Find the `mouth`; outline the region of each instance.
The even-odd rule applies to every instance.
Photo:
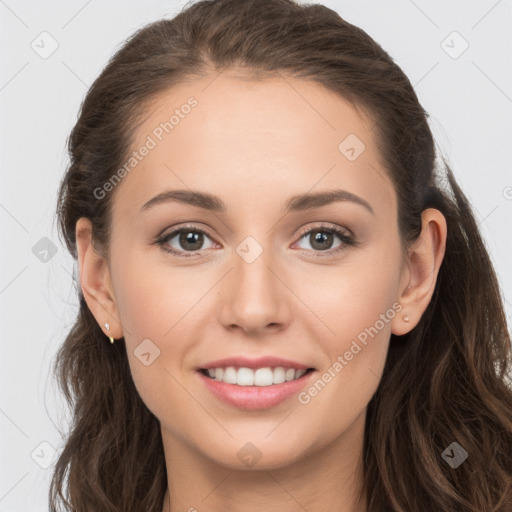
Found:
[[[246,366],[216,366],[208,368],[198,368],[196,373],[207,391],[215,398],[230,406],[243,410],[259,410],[270,409],[282,403],[294,404],[290,400],[306,387],[311,385],[312,380],[317,373],[315,368],[297,364],[303,368],[298,368],[283,366],[270,366],[258,367],[256,363],[252,361],[254,368],[250,368]]]
[[[216,381],[239,386],[247,386],[268,387],[275,386],[300,379],[315,370],[314,368],[296,368],[279,366],[273,367],[250,368],[241,366],[226,366],[228,367],[200,368],[198,371],[206,377]]]

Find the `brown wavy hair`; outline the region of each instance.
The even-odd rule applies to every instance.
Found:
[[[431,302],[416,327],[404,336],[392,335],[382,380],[367,409],[364,443],[364,488],[369,512],[512,512],[512,391],[510,385],[511,343],[497,278],[470,205],[444,156],[438,159],[426,112],[421,106],[408,78],[394,61],[366,32],[342,19],[335,11],[318,4],[300,4],[292,0],[206,0],[192,3],[173,18],[156,21],[135,32],[115,54],[87,92],[68,142],[70,163],[60,185],[57,208],[59,234],[76,260],[75,224],[81,216],[92,221],[94,246],[102,255],[108,255],[112,194],[99,201],[92,192],[106,183],[127,158],[136,128],[156,95],[195,77],[213,76],[226,69],[243,69],[254,80],[267,76],[293,77],[313,81],[335,92],[371,116],[381,157],[398,197],[399,234],[404,248],[416,240],[421,230],[421,212],[430,206],[441,211],[447,220],[447,246]],[[161,512],[168,482],[159,422],[143,403],[132,380],[123,338],[111,346],[87,305],[78,285],[79,307],[77,319],[56,355],[54,372],[73,413],[71,429],[55,467],[49,493],[51,512],[62,504],[69,510],[80,512]],[[469,458],[455,470],[440,455],[454,441],[467,451]]]

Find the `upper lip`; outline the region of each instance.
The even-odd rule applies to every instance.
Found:
[[[244,367],[254,369],[269,367],[282,367],[298,369],[307,369],[312,368],[312,366],[299,363],[295,361],[273,356],[264,356],[257,358],[253,358],[253,359],[241,356],[237,356],[235,357],[231,357],[215,360],[207,363],[199,368],[200,369],[225,368],[230,366],[235,367]]]

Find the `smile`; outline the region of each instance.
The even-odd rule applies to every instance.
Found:
[[[305,369],[286,368],[281,366],[275,367],[265,367],[254,369],[243,367],[228,366],[224,368],[220,367],[200,370],[204,375],[217,381],[240,386],[256,386],[263,387],[281,384],[299,379],[313,368]]]
[[[252,369],[245,367],[228,367],[224,368],[218,367],[208,369],[199,369],[196,373],[209,393],[213,398],[238,409],[253,410],[267,409],[278,405],[301,392],[304,388],[312,382],[312,378],[317,372],[313,368],[296,370],[292,368],[278,367],[267,367]],[[224,380],[236,380],[236,382],[228,383]],[[214,372],[214,377],[209,374]]]

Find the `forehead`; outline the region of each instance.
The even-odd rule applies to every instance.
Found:
[[[187,189],[202,190],[224,197],[226,203],[244,207],[249,197],[254,201],[289,196],[300,193],[341,187],[366,198],[369,202],[394,205],[392,190],[375,145],[372,120],[342,97],[315,82],[282,77],[251,80],[232,74],[222,74],[183,82],[158,95],[148,106],[136,131],[131,150],[139,154],[134,166],[125,166],[129,171],[123,179],[118,208],[141,206],[151,197],[167,189]]]

